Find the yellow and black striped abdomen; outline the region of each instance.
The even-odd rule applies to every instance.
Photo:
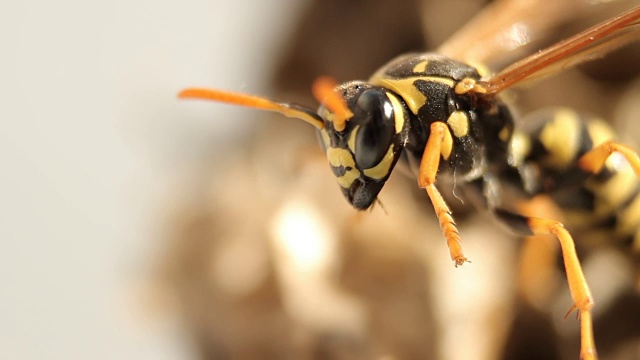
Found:
[[[565,108],[543,109],[525,118],[525,124],[529,126],[523,132],[515,135],[511,147],[512,160],[521,170],[522,181],[531,195],[542,193],[549,195],[564,212],[567,226],[579,229],[606,230],[620,242],[631,246],[640,252],[640,182],[632,169],[620,154],[613,153],[601,171],[595,175],[578,167],[578,161],[585,153],[608,140],[615,140],[615,133],[605,122]]]

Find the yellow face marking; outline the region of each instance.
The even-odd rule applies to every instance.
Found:
[[[379,163],[375,166],[371,168],[363,170],[364,175],[371,178],[376,179],[381,179],[385,177],[389,174],[389,171],[393,162],[394,156],[393,150],[394,146],[392,144],[385,155]]]
[[[579,145],[580,135],[580,122],[578,116],[574,111],[566,109],[557,110],[555,117],[545,125],[540,134],[540,140],[550,154],[545,161],[546,164],[555,168],[563,168],[570,164],[575,158]]]
[[[336,178],[337,181],[340,186],[347,189],[350,188],[354,181],[358,179],[360,177],[360,173],[357,169],[353,168],[345,173],[345,174],[341,176]]]
[[[347,144],[350,150],[355,153],[355,145],[357,133],[360,127],[360,125],[358,125],[351,131],[349,139]]]
[[[360,177],[360,172],[355,167],[355,162],[349,150],[340,148],[327,148],[327,158],[331,166],[337,167],[341,166],[345,168],[350,168],[343,176],[336,177],[337,181],[341,187],[345,188],[349,188],[355,180]]]
[[[454,135],[459,138],[467,135],[469,128],[469,121],[467,115],[462,111],[454,111],[447,120],[447,123],[451,129]]]
[[[345,167],[351,167],[355,168],[355,162],[349,150],[341,148],[333,148],[329,147],[327,150],[327,157],[331,166],[338,167],[342,166]]]
[[[391,102],[394,110],[394,114],[395,130],[396,133],[400,133],[403,129],[405,120],[404,113],[404,109],[397,97],[391,94],[387,93],[387,96]]]
[[[429,63],[428,59],[423,61],[418,63],[413,67],[412,72],[417,73],[425,73]]]
[[[404,99],[412,113],[417,114],[420,108],[426,104],[428,100],[426,96],[415,87],[414,82],[418,80],[430,81],[442,83],[452,88],[454,87],[454,81],[446,78],[426,76],[420,77],[411,77],[399,79],[379,78],[374,76],[370,81],[372,85],[380,86],[391,90],[402,97]]]

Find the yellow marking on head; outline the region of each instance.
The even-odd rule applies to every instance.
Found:
[[[417,73],[425,73],[429,63],[429,60],[425,60],[418,63],[413,67],[412,72]]]
[[[357,125],[351,132],[347,143],[350,150],[355,153],[355,145],[357,133],[360,127],[360,125]]]
[[[405,120],[404,113],[404,108],[396,96],[392,95],[393,94],[385,93],[391,102],[394,110],[394,115],[395,131],[398,135],[403,129]]]
[[[345,168],[345,174],[341,176],[336,177],[337,182],[344,188],[349,188],[355,180],[359,178],[360,174],[359,170],[355,166],[355,162],[351,153],[349,150],[341,148],[333,148],[329,147],[331,148],[327,148],[327,158],[331,166],[337,167],[341,166]],[[347,171],[346,168],[351,168]]]
[[[358,179],[360,176],[360,172],[356,169],[354,168],[349,170],[343,175],[335,178],[340,186],[347,189],[350,188],[354,181]]]
[[[553,119],[544,125],[539,138],[542,143],[549,153],[549,155],[545,161],[546,164],[555,168],[563,168],[567,166],[574,160],[579,148],[579,143],[581,135],[580,128],[580,122],[578,116],[574,111],[567,109],[559,109],[556,113]]]
[[[469,130],[469,120],[465,112],[461,111],[454,111],[447,120],[447,123],[452,130],[454,135],[459,138],[467,135]]]
[[[475,80],[471,78],[465,78],[456,84],[454,90],[456,94],[461,95],[466,93],[474,89],[476,84]]]
[[[392,144],[385,155],[379,163],[375,166],[371,168],[363,170],[364,175],[371,178],[376,179],[381,179],[385,177],[389,174],[389,171],[393,162],[394,157],[394,153],[393,151],[394,147]]]
[[[431,81],[441,83],[453,88],[455,83],[454,80],[442,77],[428,76],[422,76],[410,77],[399,79],[395,79],[379,77],[374,77],[369,81],[373,85],[380,86],[391,90],[404,99],[412,113],[417,114],[420,108],[426,104],[428,100],[426,96],[415,87],[414,82],[418,80]]]
[[[336,148],[328,147],[327,150],[327,158],[331,166],[337,167],[342,166],[347,167],[351,167],[355,168],[355,162],[351,153],[349,150],[341,148]]]

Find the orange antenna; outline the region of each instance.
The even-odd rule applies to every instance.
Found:
[[[189,88],[182,91],[178,94],[178,98],[197,99],[202,99],[254,108],[270,111],[278,112],[286,116],[300,119],[305,121],[319,129],[324,128],[324,122],[317,113],[304,107],[293,104],[275,102],[268,99],[256,96],[238,93],[202,88]]]
[[[351,118],[353,114],[348,107],[343,97],[341,96],[334,90],[337,85],[336,81],[332,78],[328,77],[319,77],[314,82],[312,89],[313,94],[316,99],[327,107],[335,116],[333,120],[334,128],[338,131],[342,131],[345,129],[347,120]]]

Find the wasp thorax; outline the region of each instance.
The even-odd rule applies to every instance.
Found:
[[[325,126],[320,131],[321,139],[331,168],[345,196],[352,205],[359,209],[367,209],[372,205],[390,174],[402,151],[407,140],[408,128],[408,115],[402,102],[391,92],[383,88],[373,86],[363,82],[351,82],[339,86],[337,90],[342,97],[351,114],[350,118],[342,119],[325,105],[321,106],[317,113],[325,120]]]

